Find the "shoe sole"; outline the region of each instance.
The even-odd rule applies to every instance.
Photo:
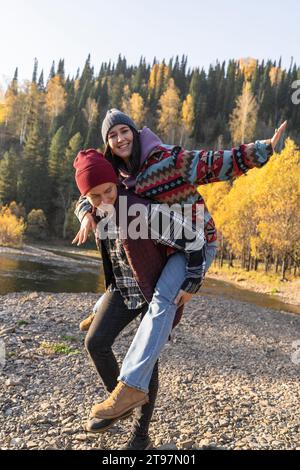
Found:
[[[96,433],[100,434],[105,432],[109,429],[114,426],[117,421],[125,420],[131,416],[132,416],[133,412],[131,409],[130,411],[125,414],[124,414],[118,418],[113,419],[113,422],[108,425],[105,427],[98,430],[97,429],[93,430],[91,430],[87,429],[84,425],[84,430],[87,432],[92,433]],[[102,418],[97,418],[100,419]]]
[[[94,415],[93,417],[99,419],[116,419],[116,420],[120,419],[122,415],[128,412],[133,412],[134,409],[140,407],[149,402],[149,400],[147,396],[146,398],[145,398],[139,402],[138,402],[133,406],[130,407],[130,408],[123,410],[121,415],[105,416]]]

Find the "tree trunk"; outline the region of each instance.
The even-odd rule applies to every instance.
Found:
[[[280,263],[279,257],[277,254],[276,259],[276,266],[275,271],[277,275],[278,271]]]
[[[223,246],[221,251],[220,258],[220,267],[223,267],[224,257],[224,253]]]
[[[245,259],[245,254],[243,250],[242,257],[242,264],[241,262],[242,266],[242,269],[245,269],[245,264],[246,266]]]
[[[282,263],[281,274],[281,279],[282,281],[286,280],[286,276],[285,278],[288,262],[287,255],[284,255]]]
[[[250,251],[248,256],[247,263],[247,270],[249,273],[250,269],[251,257]]]
[[[268,273],[270,264],[270,255],[268,254],[265,259],[265,273]]]

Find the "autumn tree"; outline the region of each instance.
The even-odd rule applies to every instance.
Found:
[[[195,116],[194,113],[194,105],[192,96],[189,93],[183,103],[182,108],[181,119],[182,123],[181,140],[181,145],[185,145],[186,140],[190,137],[193,131],[194,125]]]
[[[137,93],[133,93],[132,96],[128,95],[128,91],[129,89],[125,87],[125,91],[124,95],[125,95],[122,101],[122,110],[131,117],[136,124],[139,129],[143,125],[145,117],[147,110],[146,110],[144,101],[141,95]]]
[[[159,117],[158,130],[162,133],[169,143],[175,143],[175,139],[178,133],[178,129],[180,121],[180,102],[179,93],[176,87],[173,79],[170,79],[167,90],[165,92],[161,97],[159,101],[160,106],[160,110],[158,111]]]
[[[94,126],[97,121],[98,113],[98,106],[96,100],[89,97],[87,100],[85,108],[83,109],[83,113],[87,123],[88,130],[86,140],[84,147],[88,149],[90,142],[91,134]]]
[[[243,88],[242,95],[239,96],[236,101],[236,106],[232,113],[230,117],[230,127],[232,138],[234,144],[241,143],[249,142],[253,139],[256,127],[257,120],[258,106],[257,102],[251,90],[251,86],[250,82],[245,82]]]
[[[50,79],[47,85],[46,96],[46,105],[51,125],[52,126],[54,121],[65,108],[66,100],[66,94],[62,82],[60,75],[56,75]]]

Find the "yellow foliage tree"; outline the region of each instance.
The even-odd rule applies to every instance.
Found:
[[[299,263],[300,245],[300,213],[299,209],[300,195],[300,151],[291,139],[287,139],[285,147],[280,155],[274,153],[267,165],[260,169],[252,169],[246,175],[237,179],[231,188],[229,183],[220,183],[216,185],[202,186],[198,188],[215,220],[220,236],[220,240],[233,251],[235,255],[242,258],[243,265],[249,269],[251,259],[265,259],[267,265],[269,257],[277,258],[282,261],[282,277],[284,278],[288,258],[292,259]]]
[[[247,58],[241,58],[239,61],[239,67],[241,71],[242,71],[244,75],[246,80],[251,80],[252,77],[257,66],[257,59],[256,59],[249,57]]]
[[[167,67],[163,61],[162,63],[158,64],[158,63],[154,64],[151,70],[148,84],[148,88],[150,96],[153,96],[157,100],[161,94],[165,91],[166,84],[167,84],[170,78],[170,70],[168,66]]]
[[[255,255],[251,251],[251,240],[257,237],[256,199],[256,189],[259,179],[259,170],[253,168],[246,176],[242,176],[234,181],[232,188],[222,200],[218,207],[215,215],[215,219],[217,226],[221,231],[223,236],[230,247],[234,254],[242,258],[244,267],[247,261],[249,268],[249,263],[250,257]]]
[[[98,114],[98,109],[96,100],[91,98],[92,97],[88,97],[85,108],[83,109],[83,113],[88,124],[89,129],[93,126],[96,121]]]
[[[145,118],[146,112],[144,101],[142,97],[139,93],[133,93],[130,99],[130,115],[135,123],[136,123],[138,127],[142,127]]]
[[[159,117],[158,130],[161,131],[164,136],[170,144],[175,143],[175,138],[178,131],[179,124],[180,120],[180,103],[179,92],[175,85],[174,80],[170,79],[168,84],[168,88],[161,97],[159,101],[161,109],[158,111]]]
[[[0,209],[0,245],[3,246],[18,247],[22,246],[25,227],[24,223],[23,218],[17,218],[6,205]]]
[[[56,75],[48,82],[47,87],[46,101],[46,105],[51,122],[52,123],[55,118],[65,109],[66,101],[66,93],[62,84],[60,76]]]
[[[259,236],[262,242],[270,247],[274,255],[279,255],[283,262],[283,270],[282,274],[284,279],[287,257],[299,257],[300,243],[300,213],[299,209],[300,197],[300,151],[291,139],[287,139],[285,147],[279,156],[275,154],[268,164],[268,171],[264,171],[264,178],[263,183],[257,190],[257,197],[259,201],[256,210],[260,220],[258,226]]]
[[[283,73],[281,68],[277,67],[272,67],[270,70],[269,75],[272,86],[276,86],[279,85],[282,79],[282,77]]]
[[[192,95],[188,94],[182,105],[182,112],[181,116],[182,124],[181,145],[185,146],[185,142],[188,137],[192,134],[193,130],[194,122],[195,118],[194,111],[194,104],[193,100]]]
[[[237,98],[236,105],[235,109],[230,117],[230,127],[232,138],[234,144],[241,143],[248,142],[252,140],[254,135],[257,121],[258,105],[256,100],[251,90],[251,86],[250,82],[245,82],[243,86],[243,90],[241,95]]]
[[[142,97],[139,93],[133,93],[130,97],[130,92],[127,84],[124,88],[124,95],[122,102],[122,110],[131,117],[138,127],[142,127],[145,117],[147,111],[145,107],[144,101]]]

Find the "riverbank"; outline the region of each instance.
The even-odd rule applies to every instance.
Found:
[[[299,355],[295,355],[294,342],[300,339],[300,316],[285,313],[219,297],[200,297],[193,299],[186,309],[182,322],[176,330],[174,340],[165,347],[160,363],[160,389],[150,431],[156,449],[299,449],[300,411]],[[121,449],[129,437],[132,424],[130,419],[117,424],[107,433],[100,435],[86,433],[83,428],[91,406],[105,397],[104,390],[84,349],[84,336],[78,329],[79,321],[89,312],[97,298],[97,294],[14,293],[2,296],[0,308],[0,339],[6,350],[6,361],[0,375],[0,449]],[[122,360],[139,323],[135,321],[119,336],[114,348],[118,361]]]
[[[99,265],[100,256],[97,250],[81,250],[71,246],[60,245],[24,244],[22,248],[0,247],[0,254],[7,254],[14,255],[25,260],[34,261],[41,263],[63,265],[70,265],[81,264],[82,266],[91,264],[92,265]],[[86,260],[67,258],[64,256],[65,254],[84,255]]]
[[[280,276],[273,273],[266,274],[263,272],[246,271],[236,266],[232,268],[225,265],[221,268],[215,263],[213,263],[209,270],[207,278],[222,280],[240,288],[254,291],[259,293],[271,295],[289,304],[300,306],[300,278],[296,279],[292,276],[288,276],[288,280],[284,282],[280,281]]]
[[[104,281],[102,265],[99,252],[94,249],[79,248],[65,243],[24,245],[22,249],[6,248],[0,247],[0,294],[5,294],[11,292],[33,291],[64,292],[102,292],[104,288]],[[207,275],[199,295],[219,295],[256,304],[263,307],[276,309],[300,314],[300,280],[283,283],[275,276],[266,276],[262,273],[243,272],[237,268],[230,269],[225,266],[221,270],[213,264]]]

